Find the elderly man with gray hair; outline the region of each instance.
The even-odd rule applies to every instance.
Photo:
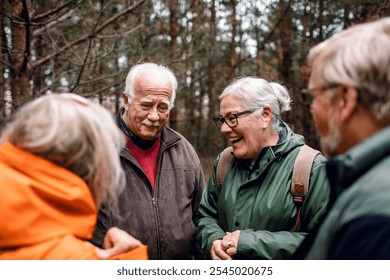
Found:
[[[167,67],[153,63],[144,63],[133,66],[127,77],[124,95],[124,105],[117,117],[117,122],[126,139],[126,146],[122,151],[120,156],[123,167],[126,173],[127,184],[125,189],[119,196],[119,204],[120,218],[114,217],[108,208],[103,207],[100,212],[99,218],[92,242],[99,246],[103,244],[103,237],[107,229],[115,225],[124,230],[148,246],[149,259],[193,259],[201,256],[196,244],[196,229],[194,221],[204,184],[204,176],[200,161],[192,145],[180,134],[167,126],[171,109],[174,107],[177,87],[177,81],[173,73]]]
[[[313,98],[311,112],[321,139],[322,150],[332,159],[327,162],[327,173],[332,189],[332,207],[318,231],[309,236],[297,253],[297,258],[304,257],[308,259],[390,259],[390,127],[390,17],[373,22],[357,25],[343,31],[314,47],[309,54],[309,62],[312,68],[308,92]]]

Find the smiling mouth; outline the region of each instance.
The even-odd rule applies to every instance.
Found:
[[[229,141],[233,144],[238,142],[244,138],[242,137],[236,137],[234,138],[230,138]]]

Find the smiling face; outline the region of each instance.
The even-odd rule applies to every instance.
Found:
[[[124,120],[131,130],[133,132],[139,137],[144,140],[151,140],[157,137],[161,131],[166,125],[169,119],[170,100],[172,92],[172,84],[168,77],[162,72],[155,73],[153,77],[149,77],[147,73],[140,72],[136,80],[134,90],[135,94],[133,102],[129,104],[126,94],[124,98],[126,111],[124,115]]]
[[[225,123],[222,124],[221,131],[226,137],[232,146],[235,156],[239,158],[249,159],[255,161],[260,153],[262,148],[271,144],[277,144],[272,140],[269,123],[271,119],[272,113],[270,110],[269,106],[264,106],[263,114],[259,116],[254,113],[249,113],[238,117],[238,123],[235,127],[231,128]],[[220,107],[220,115],[225,116],[228,114],[235,114],[247,110],[239,99],[228,95],[221,100]],[[266,128],[262,127],[266,124]]]

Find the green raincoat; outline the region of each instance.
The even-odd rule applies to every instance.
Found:
[[[297,217],[297,207],[293,201],[293,197],[290,190],[292,174],[295,160],[300,149],[304,142],[303,136],[294,134],[287,124],[283,123],[279,141],[275,146],[264,148],[251,169],[248,160],[240,159],[234,157],[223,183],[222,188],[218,187],[216,180],[216,170],[220,156],[219,154],[215,160],[213,172],[203,193],[197,216],[197,237],[205,254],[210,258],[210,251],[213,241],[223,238],[226,232],[240,231],[237,254],[234,259],[288,259],[294,252],[309,231],[324,213],[329,196],[329,186],[326,176],[325,163],[326,159],[321,155],[317,156],[314,161],[310,176],[309,192],[304,201],[301,212],[301,232],[291,232]]]

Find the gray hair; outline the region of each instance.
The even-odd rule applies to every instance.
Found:
[[[320,66],[317,73],[318,81],[324,86],[334,84],[345,84],[355,87],[359,92],[359,102],[371,109],[377,120],[390,120],[390,114],[390,18],[384,18],[376,21],[357,25],[337,33],[327,40],[317,45],[311,49],[308,56],[309,64],[312,65],[314,61],[318,59]],[[335,91],[328,91],[331,98]]]
[[[291,98],[287,89],[287,88],[276,82],[269,82],[263,79],[256,77],[243,77],[233,81],[229,86],[225,88],[221,95],[219,96],[219,100],[221,100],[226,96],[232,96],[241,100],[245,110],[256,109],[261,109],[255,114],[260,115],[263,111],[263,106],[267,105],[271,106],[273,114],[271,126],[274,131],[276,132],[279,126],[281,120],[280,115],[285,112],[291,110]]]
[[[136,79],[139,73],[147,73],[152,77],[158,72],[165,74],[172,84],[172,92],[170,100],[170,104],[169,108],[172,109],[174,105],[178,83],[176,78],[172,71],[167,67],[163,65],[159,65],[154,63],[141,63],[143,64],[138,64],[132,67],[129,72],[126,79],[126,83],[124,92],[128,98],[128,102],[131,103],[134,99],[135,95],[134,88]]]
[[[40,97],[22,106],[6,126],[0,139],[0,143],[9,142],[17,147],[54,163],[75,173],[85,181],[90,189],[97,207],[103,202],[113,202],[116,195],[124,186],[125,179],[119,158],[119,152],[124,143],[123,135],[117,127],[111,114],[103,107],[75,94],[54,94]]]

